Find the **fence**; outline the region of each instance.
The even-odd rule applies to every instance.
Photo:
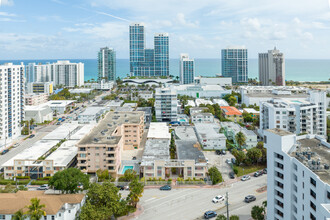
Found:
[[[176,185],[212,185],[212,182],[210,181],[204,181],[200,180],[202,181],[176,181]]]

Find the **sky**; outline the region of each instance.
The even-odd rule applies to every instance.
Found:
[[[99,48],[106,46],[114,48],[117,53],[117,58],[129,58],[129,43],[128,36],[129,24],[136,22],[144,22],[146,31],[146,47],[153,48],[153,33],[168,32],[170,37],[170,58],[179,58],[180,53],[188,53],[193,58],[220,58],[221,49],[235,45],[244,45],[248,50],[248,58],[257,58],[259,52],[265,52],[275,46],[284,53],[286,58],[299,59],[330,59],[330,0],[227,0],[82,0],[0,0],[0,60],[23,59],[95,59]]]

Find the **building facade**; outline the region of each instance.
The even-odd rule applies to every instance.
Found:
[[[115,81],[116,79],[116,53],[113,48],[104,47],[103,49],[102,47],[98,53],[98,80],[99,82],[103,80],[104,81],[106,82],[111,81]]]
[[[241,112],[236,108],[232,106],[220,106],[221,109],[225,118],[234,122],[241,122],[242,124],[243,120],[243,117]]]
[[[330,213],[329,209],[330,203],[329,159],[330,157],[329,153],[330,145],[326,140],[314,135],[310,135],[296,136],[295,134],[276,128],[265,131],[264,141],[267,151],[267,219],[294,219],[292,220],[308,219],[317,220],[330,218]]]
[[[194,78],[194,80],[195,84],[200,85],[211,85],[228,86],[232,86],[232,78],[230,77],[224,77],[220,76],[214,77],[198,76]]]
[[[155,110],[156,120],[159,121],[176,121],[177,119],[177,112],[178,114],[177,105],[177,97],[176,92],[168,88],[157,88],[155,94]]]
[[[233,83],[244,83],[248,82],[248,56],[247,49],[243,47],[229,47],[227,48],[222,50],[221,54],[222,58],[222,76],[227,77],[231,77]]]
[[[196,123],[195,125],[195,129],[199,143],[200,143],[203,149],[208,150],[215,150],[226,149],[226,138],[224,134],[220,133],[219,134],[220,126],[217,125],[219,124],[213,123]]]
[[[183,84],[190,84],[194,82],[195,72],[194,63],[194,59],[189,59],[189,55],[187,54],[181,54],[180,57],[180,83]]]
[[[27,83],[26,89],[27,87],[27,93],[40,94],[46,93],[47,94],[52,94],[54,92],[53,87],[53,82],[34,82],[30,83]]]
[[[42,104],[47,102],[48,101],[48,97],[49,97],[47,93],[41,93],[39,94],[26,94],[25,97],[25,105],[33,106]]]
[[[6,63],[0,66],[0,95],[1,99],[0,104],[1,117],[0,132],[0,144],[2,147],[6,145],[18,137],[21,133],[21,121],[24,120],[24,87],[25,81],[24,72],[24,66],[22,62],[20,65],[14,65],[11,63]]]
[[[130,76],[169,76],[169,38],[168,33],[159,33],[155,34],[154,39],[154,49],[146,49],[145,36],[145,28],[143,23],[134,23],[129,26],[130,50]]]
[[[297,134],[304,134],[304,133],[320,135],[320,136],[325,137],[326,135],[326,96],[325,92],[311,91],[309,95],[308,101],[304,100],[273,99],[273,100],[266,102],[262,102],[260,108],[260,125],[259,134],[262,134],[263,130],[275,128],[281,129]]]
[[[237,143],[236,139],[235,137],[237,133],[242,132],[246,138],[245,143],[242,147],[246,149],[250,149],[256,146],[258,142],[257,139],[257,135],[251,130],[249,130],[244,127],[242,127],[238,124],[233,122],[221,122],[221,128],[224,129],[224,134],[226,135],[227,139],[232,140],[236,145]]]
[[[279,51],[275,46],[274,50],[269,50],[268,53],[259,53],[259,80],[263,86],[275,85],[280,86],[285,86],[285,65],[284,54]]]
[[[214,118],[213,114],[204,112],[200,112],[202,113],[197,113],[191,114],[191,119],[192,123],[212,123],[214,122]]]

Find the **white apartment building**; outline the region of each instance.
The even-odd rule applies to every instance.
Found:
[[[268,53],[259,53],[259,81],[260,81],[262,85],[268,86],[270,85],[285,86],[285,65],[284,54],[279,51],[275,46],[274,50],[269,50]]]
[[[218,76],[214,77],[198,76],[194,78],[194,80],[195,84],[200,85],[212,85],[227,86],[231,86],[232,84],[232,79],[233,78],[229,77]]]
[[[24,73],[24,66],[22,62],[20,65],[15,65],[12,63],[6,63],[0,66],[0,129],[0,150],[4,149],[5,145],[9,144],[21,134],[21,122],[24,117],[24,80],[25,82]]]
[[[264,142],[267,149],[267,214],[267,219],[285,220],[289,219],[294,220],[325,220],[330,218],[330,173],[329,169],[330,159],[330,144],[319,136],[311,135],[297,136],[290,132],[275,128],[265,131]]]
[[[92,107],[87,107],[83,112],[78,115],[78,123],[85,124],[93,123],[97,123],[99,121],[100,117],[104,112],[105,114],[106,108],[104,107],[96,107],[90,106]]]
[[[30,94],[26,94],[25,97],[25,105],[33,106],[35,105],[39,105],[47,102],[48,100],[49,95],[47,93],[43,93],[37,94],[32,93]]]
[[[197,136],[198,140],[200,143],[203,149],[211,150],[215,150],[226,149],[226,138],[224,134],[220,133],[219,134],[220,127],[218,124],[214,123],[196,123],[195,125],[195,129]]]
[[[27,82],[54,82],[54,85],[62,85],[67,87],[71,87],[80,86],[84,85],[84,64],[80,62],[81,63],[70,63],[70,61],[65,60],[63,61],[57,61],[56,63],[38,64],[32,63],[28,64],[27,69],[26,67],[27,73],[27,78],[30,80]]]
[[[326,133],[326,96],[325,92],[314,91],[310,91],[308,101],[298,100],[278,99],[274,99],[270,101],[266,102],[262,102],[260,108],[260,125],[259,134],[263,134],[263,130],[275,128],[278,128],[298,134],[306,133],[311,134],[316,134],[325,137]]]
[[[192,123],[212,123],[214,122],[214,118],[213,114],[205,112],[200,112],[202,113],[195,113],[191,114],[191,119]]]
[[[178,114],[177,105],[177,93],[169,88],[157,88],[155,94],[155,110],[156,120],[159,121],[176,121],[177,119],[177,112]]]

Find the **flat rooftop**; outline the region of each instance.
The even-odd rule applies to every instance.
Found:
[[[165,122],[151,122],[150,124],[148,133],[147,138],[150,139],[171,139],[171,134],[169,132],[169,128]]]
[[[267,93],[247,93],[249,94],[244,94],[249,97],[253,97],[258,98],[258,97],[263,98],[291,98],[289,99],[296,98],[306,98],[309,96],[306,94],[279,94],[279,95]]]
[[[144,113],[143,112],[139,112],[135,111],[137,112],[110,112],[106,114],[105,118],[100,121],[97,126],[94,127],[91,132],[82,139],[78,144],[82,145],[89,144],[107,144],[111,145],[113,144],[117,144],[121,138],[121,136],[113,136],[113,132],[117,129],[117,127],[122,125],[125,124],[140,124],[141,120],[140,120],[142,115],[143,117]]]
[[[245,136],[256,136],[256,134],[251,130],[246,129],[248,128],[242,127],[238,124],[233,122],[221,122],[221,127],[227,127],[225,128],[230,129],[234,131],[234,133],[242,132]]]
[[[155,160],[166,160],[170,159],[170,155],[169,150],[170,140],[158,139],[150,139],[146,141],[146,143],[141,162],[141,166],[151,165],[153,164]]]
[[[195,131],[193,127],[191,126],[179,126],[175,128],[175,133],[176,137],[180,139],[181,140],[186,140],[197,141],[197,139]]]
[[[46,103],[45,104],[50,106],[51,107],[66,107],[68,105],[73,103],[74,102],[76,101],[74,100],[51,100],[53,101],[49,101]]]
[[[14,160],[36,160],[48,151],[60,141],[58,140],[46,140],[42,139],[34,143],[33,145],[26,149],[21,152],[3,164],[2,166],[13,166],[14,164]]]
[[[110,101],[107,105],[109,107],[120,107],[124,101],[122,100],[114,100]]]
[[[319,140],[315,138],[311,139],[309,139],[305,138],[297,141],[300,145],[298,149],[298,146],[295,151],[291,153],[291,156],[295,157],[297,159],[316,174],[317,175],[318,175],[321,180],[328,184],[330,184],[330,171],[329,166],[326,170],[325,165],[330,166],[330,146],[328,142],[328,146],[326,146]],[[308,155],[310,155],[310,159],[308,159]]]
[[[202,139],[217,139],[217,138],[221,139],[225,138],[224,134],[219,133],[220,126],[214,123],[197,123],[196,122],[195,127],[197,134],[199,134]]]
[[[61,144],[61,146],[54,152],[45,159],[48,160],[53,160],[54,164],[52,165],[60,167],[65,167],[77,156],[78,148],[74,145],[79,141],[77,140],[69,140]]]
[[[74,130],[78,130],[84,126],[74,123],[65,123],[55,129],[54,131],[48,134],[44,137],[42,138],[45,140],[61,140],[67,138],[68,138],[69,134],[72,135],[76,131]]]
[[[92,107],[87,107],[84,112],[80,113],[79,116],[86,116],[99,114],[101,112],[105,110],[105,107],[91,106]]]
[[[290,135],[294,135],[294,134],[288,131],[282,130],[283,129],[274,128],[273,129],[269,129],[266,131],[268,131],[275,134],[282,136]]]
[[[206,164],[206,160],[204,155],[201,150],[200,145],[197,141],[185,140],[176,140],[175,143],[176,143],[177,151],[177,155],[179,160],[193,160],[197,163],[200,163],[205,162]]]
[[[252,108],[244,108],[243,110],[247,112],[248,113],[254,114],[258,114],[261,112],[259,111],[258,111]]]

